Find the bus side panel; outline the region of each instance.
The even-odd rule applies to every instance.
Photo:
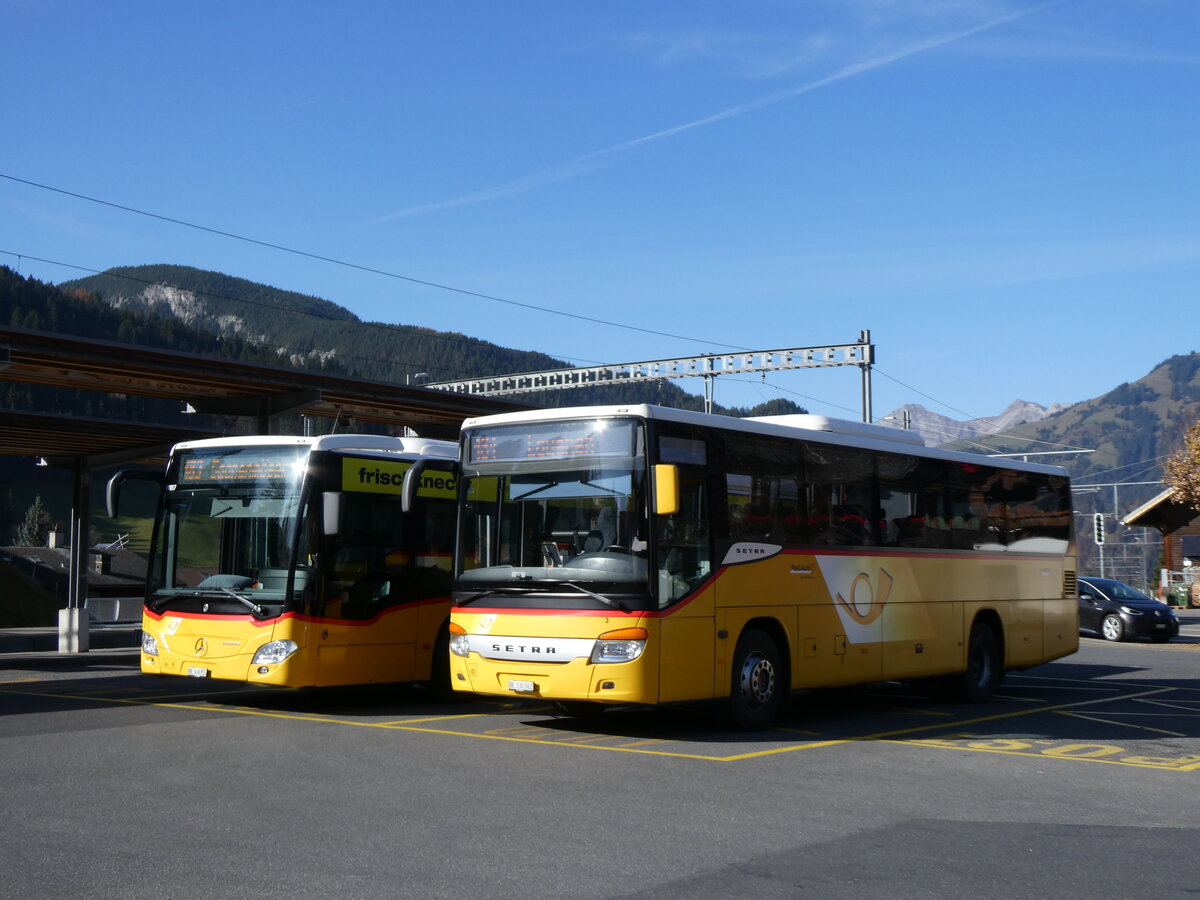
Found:
[[[316,656],[316,686],[329,686],[426,680],[429,676],[430,649],[425,649],[418,666],[418,646],[431,646],[436,636],[436,629],[449,610],[449,601],[438,604],[424,604],[389,610],[375,620],[360,623],[341,620],[319,620],[312,623]]]
[[[798,606],[805,590],[791,573],[791,557],[784,553],[764,560],[727,566],[719,571],[715,582],[717,607],[714,620],[725,637],[718,639],[712,672],[713,692],[711,696],[724,697],[729,695],[737,641],[753,620],[773,621],[778,633],[773,635],[780,644],[778,648],[794,678],[797,670],[796,658],[800,631]]]
[[[1078,603],[1076,597],[1063,597],[1046,601],[1043,606],[1044,624],[1043,637],[1044,641],[1042,660],[1051,660],[1077,652],[1079,647],[1079,636]]]
[[[423,604],[418,609],[418,630],[415,641],[414,680],[424,681],[432,677],[433,665],[433,655],[444,624],[449,618],[451,604],[448,600]],[[441,652],[448,652],[443,645]]]
[[[896,558],[881,560],[881,573],[886,572],[893,578],[882,614],[884,636],[882,677],[886,679],[912,678],[961,670],[965,657],[965,644],[963,640],[963,611],[961,602],[956,602],[953,587],[955,579],[948,570],[963,565],[961,562],[912,558]]]
[[[882,677],[883,610],[892,598],[894,577],[887,566],[891,562],[852,554],[832,555],[792,556],[791,572],[800,572],[804,586],[800,608],[801,662],[799,677],[793,677],[793,686],[806,688],[876,681]]]
[[[659,619],[659,703],[711,698],[712,671],[717,667],[714,611],[717,581],[712,581],[689,602]]]
[[[1012,600],[1003,605],[1006,614],[1004,618],[1005,638],[1005,667],[1018,667],[1035,665],[1043,660],[1043,646],[1044,600]]]

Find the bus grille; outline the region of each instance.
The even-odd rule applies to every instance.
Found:
[[[1063,594],[1064,597],[1075,597],[1077,589],[1076,580],[1076,573],[1073,571],[1067,571],[1064,573]]]

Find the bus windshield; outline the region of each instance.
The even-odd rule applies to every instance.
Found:
[[[184,450],[171,460],[162,507],[157,518],[150,572],[150,602],[153,608],[183,594],[194,597],[206,595],[238,607],[254,609],[262,602],[283,604],[297,535],[306,533],[297,524],[308,447],[240,446]],[[307,582],[303,568],[296,574],[297,580]]]
[[[649,535],[642,429],[636,422],[591,421],[554,422],[553,433],[534,433],[525,426],[501,426],[472,432],[468,438],[457,563],[458,588],[467,594],[492,591],[513,595],[548,593],[582,596],[584,606],[597,602],[624,607],[642,606],[650,599],[647,558]]]

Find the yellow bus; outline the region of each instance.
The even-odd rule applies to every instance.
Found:
[[[812,416],[739,419],[647,406],[545,410],[467,419],[460,440],[459,520],[450,643],[453,688],[479,694],[547,699],[578,715],[616,704],[663,704],[720,699],[734,725],[748,730],[769,725],[794,690],[887,680],[935,677],[968,701],[990,700],[1006,670],[1025,668],[1072,653],[1078,648],[1074,549],[1069,481],[1063,469],[929,448],[911,432]]]
[[[331,435],[318,437],[245,437],[190,441],[174,446],[165,472],[119,472],[109,484],[109,514],[117,514],[121,484],[132,476],[161,482],[162,489],[151,542],[141,650],[142,672],[298,687],[434,680],[439,686],[447,684],[447,632],[455,516],[455,474],[457,446],[454,442],[364,435]]]

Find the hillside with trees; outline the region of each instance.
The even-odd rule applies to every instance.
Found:
[[[1138,541],[1145,536],[1142,529],[1124,529],[1119,519],[1163,490],[1163,469],[1169,457],[1183,448],[1186,432],[1200,417],[1200,352],[1166,358],[1141,379],[1120,385],[1097,398],[1072,405],[1045,418],[998,435],[951,446],[994,453],[1063,454],[1048,456],[1029,456],[1031,460],[1062,465],[1070,471],[1074,484],[1077,525],[1096,511],[1105,514],[1110,544]],[[1079,527],[1080,571],[1093,570],[1099,554],[1086,529]]]

